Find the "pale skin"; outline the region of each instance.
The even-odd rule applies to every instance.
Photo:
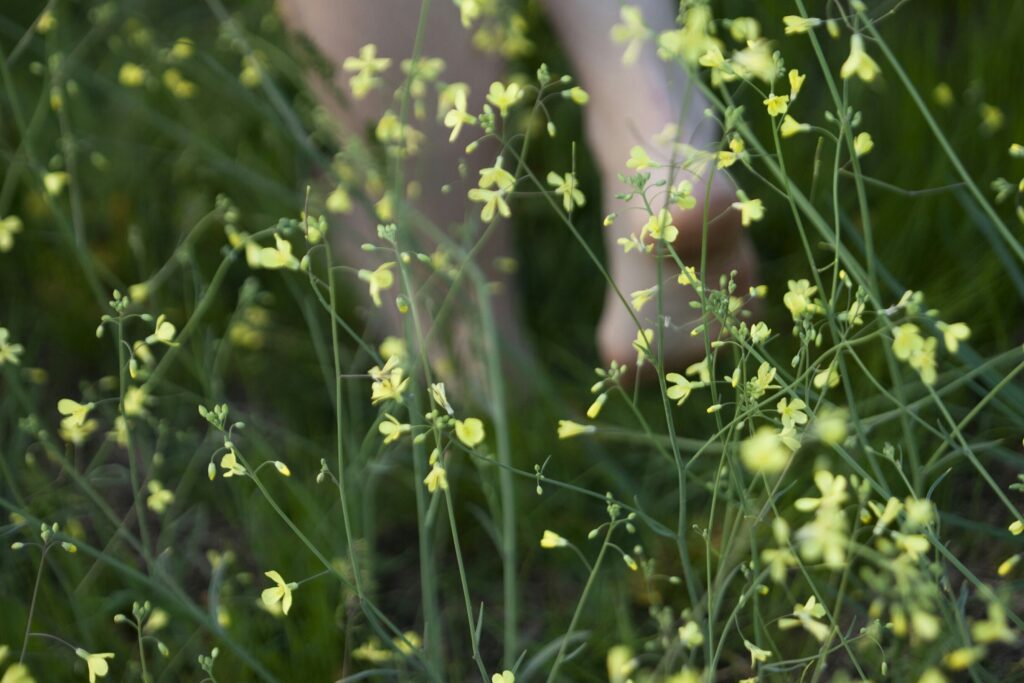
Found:
[[[640,230],[648,215],[627,208],[613,196],[626,189],[616,175],[630,173],[625,165],[633,145],[643,145],[654,160],[666,164],[672,157],[672,144],[651,141],[669,123],[680,125],[676,140],[704,150],[718,150],[717,127],[704,116],[707,103],[695,88],[689,88],[685,72],[661,62],[649,40],[634,65],[622,64],[623,47],[612,44],[608,34],[619,20],[620,0],[546,0],[543,4],[575,71],[572,75],[592,97],[583,110],[587,141],[602,177],[605,213],[617,212],[615,223],[604,229],[609,274],[624,294],[656,285],[657,269],[653,255],[625,253],[615,240]],[[293,31],[306,35],[336,67],[367,43],[376,43],[380,55],[392,58],[394,64],[412,55],[420,4],[409,0],[278,0],[282,16]],[[739,224],[739,214],[728,207],[735,199],[735,186],[723,172],[717,172],[708,193],[707,183],[683,171],[675,171],[672,180],[691,179],[697,207],[671,212],[679,234],[674,246],[684,263],[700,268],[703,237],[706,233],[707,281],[716,287],[720,275],[736,269],[741,292],[755,282],[757,259],[750,241]],[[482,53],[471,45],[471,32],[462,28],[456,6],[449,0],[432,0],[421,55],[445,59],[445,81],[463,81],[470,86],[469,111],[479,111],[490,82],[507,80],[502,59]],[[416,124],[427,136],[424,148],[408,166],[411,179],[419,179],[424,188],[417,207],[437,225],[445,228],[462,223],[473,209],[465,199],[465,191],[442,193],[441,186],[458,178],[456,168],[465,154],[464,141],[448,144],[448,130],[430,116]],[[676,369],[704,357],[704,338],[691,336],[695,315],[687,303],[694,297],[675,284],[676,266],[667,264],[663,273],[667,287],[664,312],[670,324],[665,331],[665,364]],[[610,287],[596,334],[603,362],[635,360],[636,322]],[[390,103],[390,87],[343,108],[325,97],[324,102],[346,131],[364,131],[373,126]],[[511,287],[503,286],[492,302],[505,349],[514,352],[526,350],[516,294]],[[336,247],[359,267],[376,267],[357,247],[374,235],[375,218],[355,215],[352,227]],[[674,27],[675,10],[670,0],[630,0],[641,9],[645,24],[656,32]],[[496,257],[511,254],[508,229],[498,229],[477,257],[489,278],[507,284],[490,266]],[[469,179],[476,179],[479,168],[491,165],[497,152],[483,148],[467,158]],[[637,316],[645,327],[655,327],[656,305],[647,304]],[[346,91],[347,74],[337,69],[337,86]],[[654,178],[670,179],[669,169],[653,170]],[[460,336],[457,328],[452,337],[461,363]],[[705,212],[711,220],[705,232]]]

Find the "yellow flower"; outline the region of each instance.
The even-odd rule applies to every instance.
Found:
[[[94,683],[97,677],[105,677],[109,671],[109,666],[107,660],[114,658],[114,653],[90,653],[81,648],[76,648],[75,652],[77,656],[86,661],[90,683]]]
[[[0,253],[7,253],[13,248],[14,240],[14,235],[20,233],[23,228],[22,220],[16,216],[8,216],[0,220]]]
[[[481,210],[480,216],[482,221],[486,223],[490,222],[494,217],[496,212],[502,216],[508,218],[511,214],[510,209],[504,198],[504,192],[500,190],[491,190],[479,188],[474,188],[468,191],[468,198],[473,201],[482,202],[484,205]]]
[[[491,679],[491,683],[515,683],[515,677],[513,673],[509,670],[505,670],[499,674],[494,674]]]
[[[783,22],[785,27],[784,32],[787,35],[801,34],[808,32],[822,23],[820,19],[814,18],[806,18],[794,15],[788,15],[783,17]]]
[[[493,187],[500,191],[505,192],[511,191],[515,184],[515,177],[509,172],[502,168],[502,157],[498,156],[495,162],[494,166],[485,168],[479,171],[480,177],[478,184],[480,188],[489,188]]]
[[[777,405],[777,409],[784,428],[793,428],[797,425],[802,425],[807,423],[809,417],[802,411],[806,406],[805,402],[799,398],[789,401],[785,398],[782,398]]]
[[[816,292],[816,287],[811,285],[807,279],[795,280],[788,280],[788,291],[783,298],[783,303],[790,312],[795,321],[807,313],[813,313],[816,309],[812,298]]]
[[[632,343],[633,348],[637,351],[637,367],[642,365],[646,356],[652,354],[651,344],[654,336],[653,329],[648,329],[638,330],[636,338]]]
[[[944,344],[949,353],[953,354],[957,353],[960,341],[965,341],[970,338],[971,332],[970,328],[964,323],[961,322],[949,324],[941,321],[937,323],[937,327],[943,335]]]
[[[25,348],[20,344],[14,343],[10,341],[10,334],[8,328],[0,327],[0,365],[7,363],[14,365],[20,365],[20,358]]]
[[[880,71],[878,64],[864,51],[863,39],[860,34],[854,33],[851,37],[851,44],[849,56],[840,69],[840,78],[847,79],[854,75],[866,82],[872,82]]]
[[[404,434],[411,432],[411,425],[402,423],[392,415],[385,413],[384,416],[385,419],[380,422],[378,426],[379,433],[385,437],[383,443],[388,444],[394,442]]]
[[[27,666],[21,663],[16,662],[7,667],[2,677],[0,677],[0,683],[36,683]]]
[[[523,97],[524,93],[523,89],[516,83],[511,83],[507,86],[498,81],[491,83],[486,98],[488,102],[497,107],[503,117],[507,115],[508,109],[514,105]]]
[[[607,393],[601,393],[594,401],[588,409],[586,414],[589,419],[596,419],[598,416],[603,406],[607,399]]]
[[[741,442],[740,447],[740,458],[745,467],[753,473],[762,473],[768,475],[780,472],[785,468],[790,458],[791,454],[782,442],[777,431],[770,427],[762,426],[751,436]]]
[[[740,201],[732,203],[731,207],[741,212],[741,222],[744,227],[748,227],[752,222],[759,221],[764,217],[764,208],[761,199],[749,199],[743,191],[738,191],[737,196]]]
[[[298,588],[298,583],[286,583],[280,574],[275,569],[264,573],[270,579],[277,585],[263,590],[261,596],[262,601],[267,607],[271,607],[280,602],[283,614],[287,615],[292,605],[292,592]]]
[[[375,366],[367,372],[373,381],[371,388],[371,403],[375,405],[386,400],[392,400],[402,403],[402,394],[409,382],[409,378],[404,378],[404,371],[400,364],[400,356],[392,355],[388,359],[383,368]]]
[[[299,260],[292,254],[292,244],[275,233],[275,247],[260,247],[255,254],[255,262],[252,266],[267,269],[284,269],[297,270],[300,264]]]
[[[559,420],[557,429],[558,439],[566,439],[585,434],[593,433],[597,429],[593,426],[580,424],[569,420]]]
[[[485,431],[483,423],[480,419],[471,417],[464,420],[455,420],[455,433],[458,439],[466,446],[472,448],[480,444],[485,439]]]
[[[144,388],[135,386],[131,386],[126,390],[123,402],[123,411],[126,416],[141,416],[147,413],[145,406],[149,402],[150,398]]]
[[[1016,520],[1010,524],[1008,528],[1012,535],[1017,536],[1024,532],[1024,523],[1019,520]]]
[[[780,133],[783,138],[787,138],[802,132],[810,131],[810,125],[800,123],[791,116],[787,114],[784,118],[780,128]]]
[[[756,669],[757,663],[767,661],[773,654],[769,651],[760,648],[744,638],[744,645],[751,655],[751,666]]]
[[[361,47],[357,57],[349,57],[345,59],[342,65],[343,70],[356,73],[349,81],[355,99],[361,99],[365,96],[380,83],[379,74],[388,69],[391,63],[391,59],[377,57],[377,46],[371,43]]]
[[[370,296],[375,306],[379,308],[382,304],[381,297],[381,291],[388,289],[394,284],[394,275],[390,270],[396,265],[395,262],[386,262],[374,270],[370,271],[365,269],[360,269],[357,274],[360,279],[368,283],[368,288]]]
[[[785,114],[787,110],[790,97],[787,95],[771,95],[762,101],[766,107],[769,115],[773,118],[781,114]]]
[[[132,62],[125,62],[120,68],[118,74],[118,80],[123,86],[133,88],[138,87],[144,84],[147,74],[146,69]]]
[[[585,203],[585,198],[582,192],[578,189],[576,177],[574,173],[570,171],[562,175],[550,171],[547,176],[547,182],[551,185],[555,187],[555,194],[561,196],[564,209],[567,213],[572,211],[575,206],[583,206]]]
[[[788,79],[790,86],[790,99],[791,101],[796,99],[807,76],[802,74],[796,69],[791,69],[788,73]]]
[[[943,662],[948,669],[955,671],[960,671],[968,668],[984,656],[985,652],[985,648],[981,646],[975,646],[973,647],[964,647],[954,650],[943,657]]]
[[[678,632],[679,638],[683,645],[691,649],[698,647],[704,643],[704,635],[697,623],[693,621],[689,621],[683,626],[679,627]]]
[[[147,499],[147,506],[152,510],[158,514],[162,514],[174,501],[174,493],[167,489],[163,488],[162,484],[157,480],[151,480],[147,482],[147,487],[150,493]]]
[[[998,642],[1010,644],[1016,641],[1016,635],[1006,622],[1006,615],[1004,609],[997,602],[989,602],[987,609],[987,619],[976,621],[971,625],[971,634],[974,641],[983,644]]]
[[[560,547],[564,547],[568,545],[568,541],[556,533],[550,530],[544,530],[540,543],[541,547],[547,549],[552,549]]]
[[[616,43],[628,43],[622,58],[624,64],[633,64],[638,58],[644,42],[649,36],[651,32],[644,24],[640,7],[629,5],[623,5],[620,10],[620,23],[614,25],[611,30],[611,38]]]
[[[47,172],[43,177],[43,183],[47,193],[53,196],[60,194],[70,179],[69,173],[62,171]]]
[[[630,158],[626,163],[627,167],[638,171],[653,167],[656,165],[651,159],[643,147],[635,144],[630,150]]]
[[[932,91],[932,96],[936,104],[941,107],[946,108],[952,105],[955,100],[954,94],[949,84],[944,82],[939,82]]]
[[[65,398],[59,400],[57,406],[58,411],[63,415],[67,416],[66,422],[71,426],[80,427],[85,423],[89,413],[94,406],[94,403],[81,404],[71,399]]]
[[[813,386],[818,389],[833,388],[839,385],[841,378],[838,371],[838,367],[836,362],[832,362],[827,368],[817,373],[814,377],[812,381]]]
[[[641,231],[641,237],[648,234],[653,238],[657,240],[662,239],[670,243],[674,242],[678,236],[678,230],[673,223],[670,212],[666,209],[662,209],[655,215],[651,215]]]
[[[669,399],[677,401],[677,405],[682,405],[695,388],[699,388],[704,385],[700,382],[692,382],[681,375],[677,373],[669,373],[665,375],[666,382],[673,384],[666,389],[666,394]]]
[[[431,494],[439,490],[448,490],[448,485],[446,471],[438,462],[434,462],[431,470],[425,478],[424,483]]]
[[[234,476],[238,476],[246,474],[246,470],[244,466],[238,462],[237,455],[232,447],[221,459],[220,464],[224,471],[223,475],[226,479]]]
[[[742,157],[745,147],[742,138],[734,137],[729,142],[729,149],[719,151],[717,155],[717,168],[721,169],[730,167]]]
[[[828,626],[817,620],[825,615],[825,608],[816,602],[816,598],[812,595],[804,605],[795,605],[793,614],[794,618],[783,618],[779,620],[779,629],[786,630],[801,626],[820,642],[826,639],[830,630]]]
[[[454,92],[453,108],[446,113],[443,122],[445,126],[453,130],[449,138],[449,142],[454,142],[461,131],[463,125],[467,123],[472,124],[476,122],[476,117],[467,112],[467,98],[465,89],[460,89]]]
[[[867,154],[873,149],[874,144],[872,136],[866,131],[858,134],[853,140],[855,154],[859,157],[865,156]]]
[[[162,343],[171,346],[177,345],[173,341],[177,331],[175,325],[167,320],[165,314],[160,314],[156,320],[154,327],[154,333],[148,336],[145,341],[147,344]]]

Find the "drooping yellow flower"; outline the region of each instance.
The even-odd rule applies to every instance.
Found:
[[[541,548],[550,549],[568,546],[568,541],[555,532],[550,530],[544,530],[540,544]]]
[[[90,683],[94,683],[97,678],[105,677],[109,671],[109,665],[107,660],[115,658],[114,653],[90,653],[81,648],[76,648],[75,652],[77,656],[86,661]]]
[[[826,614],[823,606],[817,603],[816,598],[812,595],[805,604],[795,606],[792,618],[783,618],[779,620],[779,629],[786,630],[797,627],[802,627],[806,630],[820,642],[826,639],[830,630],[827,625],[818,620]]]
[[[789,96],[791,101],[796,99],[801,89],[806,78],[806,75],[802,74],[796,69],[790,69],[787,75],[790,86],[790,92]]]
[[[373,381],[371,388],[371,403],[375,405],[384,401],[391,400],[401,403],[403,399],[402,395],[409,382],[409,378],[404,377],[404,369],[400,366],[401,356],[391,355],[382,368],[375,366],[367,372]]]
[[[371,299],[376,307],[381,307],[382,301],[380,295],[382,291],[390,288],[394,283],[394,275],[390,270],[396,265],[395,262],[387,262],[372,271],[361,268],[357,273],[357,276],[368,284],[368,289]]]
[[[466,446],[472,448],[480,444],[485,439],[485,431],[483,423],[480,419],[471,417],[464,420],[455,420],[455,433],[458,439]]]
[[[865,52],[862,35],[855,33],[851,35],[850,52],[848,57],[841,67],[840,72],[841,78],[847,79],[854,75],[866,82],[871,82],[880,73],[880,69],[875,61]]]
[[[434,493],[439,490],[447,490],[448,486],[446,471],[439,462],[435,462],[431,470],[425,478],[424,483],[430,493]]]
[[[703,387],[703,383],[699,382],[693,382],[678,373],[669,373],[665,375],[665,381],[671,384],[666,391],[667,398],[677,401],[677,405],[682,405],[691,394],[694,389]]]
[[[160,314],[157,318],[154,327],[154,332],[145,339],[146,344],[162,343],[169,346],[177,345],[173,341],[177,331],[175,325],[167,320],[166,315]]]
[[[220,465],[224,469],[223,476],[227,478],[244,475],[247,471],[243,465],[238,461],[237,452],[232,448],[221,458]]]
[[[780,127],[780,133],[783,138],[791,137],[802,132],[810,131],[810,126],[799,122],[790,115],[786,114]]]
[[[767,661],[773,654],[769,651],[758,647],[744,638],[744,645],[751,655],[751,666],[756,669],[758,663]]]
[[[59,399],[57,406],[58,412],[66,416],[66,421],[70,426],[81,427],[85,422],[89,413],[93,408],[95,404],[91,402],[84,404],[80,403],[68,398]]]
[[[741,212],[741,222],[744,227],[748,227],[752,222],[759,221],[763,218],[765,213],[763,204],[760,199],[750,199],[741,190],[736,193],[739,201],[732,203],[731,207]]]
[[[283,614],[287,615],[292,605],[293,598],[291,593],[298,588],[298,584],[294,582],[286,583],[280,574],[274,570],[265,572],[265,576],[271,579],[277,585],[263,590],[261,594],[262,601],[267,607],[271,607],[280,602]]]
[[[388,413],[384,413],[384,419],[378,425],[378,432],[385,437],[383,441],[384,444],[389,444],[397,440],[403,435],[411,431],[411,425],[402,423],[396,418]]]
[[[795,15],[788,15],[783,17],[783,22],[785,27],[784,31],[785,35],[790,35],[806,33],[822,23],[820,19],[814,18],[806,18]]]
[[[455,91],[454,96],[453,107],[445,115],[443,122],[445,126],[452,129],[448,142],[454,142],[465,124],[472,124],[476,122],[476,117],[467,112],[467,98],[465,89]]]
[[[558,439],[565,439],[572,438],[584,434],[592,433],[597,429],[593,426],[580,424],[570,420],[559,420],[557,429]]]

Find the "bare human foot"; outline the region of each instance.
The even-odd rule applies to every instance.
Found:
[[[700,273],[704,261],[703,281],[711,288],[718,288],[723,278],[733,277],[737,294],[744,295],[754,283],[757,271],[757,258],[751,240],[740,225],[739,216],[730,206],[735,199],[735,187],[727,177],[720,175],[712,181],[710,193],[699,183],[693,190],[698,205],[688,209],[672,208],[670,214],[678,235],[672,246],[682,263]],[[657,301],[650,301],[635,309],[630,300],[633,293],[654,287],[658,281],[657,256],[633,250],[626,254],[618,240],[639,232],[638,222],[648,220],[648,214],[633,213],[619,216],[608,230],[608,252],[609,272],[619,291],[608,288],[597,332],[598,348],[604,362],[635,363],[637,352],[633,345],[637,335],[637,321],[643,329],[655,329],[659,323]],[[705,316],[691,304],[699,299],[696,289],[676,283],[681,270],[674,259],[665,256],[662,260],[661,281],[664,287],[662,316],[664,348],[662,352],[666,368],[680,370],[704,357],[706,350],[705,335],[700,323],[707,323],[707,333],[713,341],[720,331],[712,316]],[[706,235],[707,254],[702,253]],[[619,297],[620,292],[627,300],[626,305]]]
[[[683,264],[701,270],[702,249],[706,247],[705,284],[717,288],[721,277],[736,271],[737,292],[745,292],[757,277],[757,259],[751,242],[741,226],[738,213],[730,208],[736,197],[733,181],[711,163],[693,164],[693,156],[709,159],[719,137],[714,124],[703,115],[707,104],[684,71],[659,59],[650,41],[635,53],[635,64],[624,65],[622,51],[611,44],[610,33],[620,18],[621,3],[616,0],[548,0],[545,7],[572,61],[578,79],[591,96],[584,115],[587,138],[602,177],[606,212],[618,214],[605,236],[609,275],[628,302],[630,294],[656,285],[659,265],[653,255],[633,250],[625,252],[618,241],[640,231],[650,214],[613,198],[628,189],[619,179],[619,174],[633,173],[625,167],[633,147],[640,145],[651,155],[650,183],[690,181],[697,205],[689,209],[672,208],[671,215],[678,234],[673,246]],[[667,284],[664,299],[664,359],[668,368],[680,369],[706,355],[704,335],[690,335],[703,315],[689,305],[696,297],[694,291],[674,283],[679,270],[672,260],[663,261],[662,277]],[[598,348],[603,360],[633,363],[637,359],[633,344],[639,328],[653,328],[659,323],[653,302],[632,313],[612,288],[608,289],[597,333]],[[660,0],[635,0],[630,3],[640,9],[645,25],[656,31],[674,28],[675,18],[671,3]],[[650,208],[656,212],[667,205],[664,186]],[[666,138],[661,133],[670,125],[677,133]],[[707,213],[706,245],[702,244]],[[698,166],[704,169],[699,177],[694,172]]]

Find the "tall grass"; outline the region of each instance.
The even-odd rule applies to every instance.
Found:
[[[674,181],[651,182],[651,168],[622,159],[623,187],[601,189],[581,139],[580,96],[537,6],[498,7],[474,24],[495,46],[526,23],[534,47],[513,57],[520,95],[474,112],[456,144],[501,150],[504,176],[466,196],[468,221],[453,235],[426,220],[407,184],[419,114],[452,93],[441,77],[382,65],[363,74],[395,93],[388,137],[340,130],[307,87],[309,72],[330,70],[310,46],[287,35],[267,4],[51,3],[0,15],[2,175],[0,240],[0,505],[6,512],[1,578],[5,680],[299,680],[667,681],[782,680],[1006,681],[1020,675],[1018,596],[1021,399],[1019,195],[1021,97],[998,89],[1013,77],[1013,47],[1022,27],[1019,6],[826,3],[753,8],[744,3],[682,3],[679,42],[650,33],[706,100],[723,131],[720,149],[652,156]],[[707,359],[682,375],[664,363],[664,327],[643,334],[631,292],[616,292],[641,331],[631,368],[599,367],[592,339],[602,291],[612,283],[601,239],[600,193],[627,193],[630,206],[653,216],[686,195],[678,180],[727,172],[739,180],[768,286],[747,290],[705,277],[708,255],[686,264],[666,240],[646,239],[660,268],[646,311],[690,289]],[[496,316],[484,245],[504,228],[499,206],[506,201],[520,240],[520,276],[537,362],[510,361]],[[377,270],[346,261],[332,246],[352,224],[351,206],[379,216],[377,238],[363,248]],[[476,354],[455,368],[436,361],[452,317],[473,329]],[[568,210],[546,175],[570,169],[588,203]],[[791,68],[807,77],[785,113],[765,105],[793,91]],[[422,0],[414,57],[421,57],[425,18],[435,0]],[[821,19],[786,37],[782,16]],[[385,341],[377,333],[391,309],[400,323]],[[869,58],[854,75],[859,40]],[[717,218],[704,209],[705,238]]]

